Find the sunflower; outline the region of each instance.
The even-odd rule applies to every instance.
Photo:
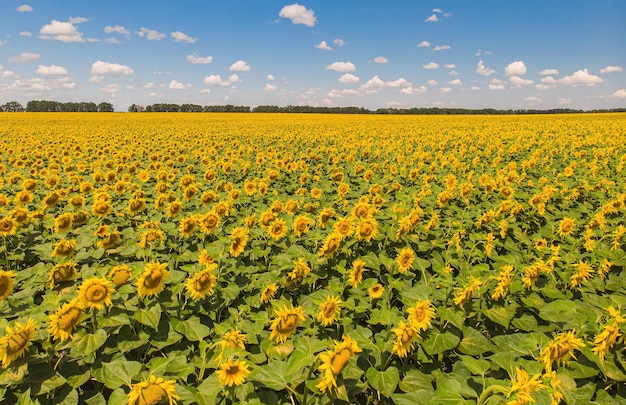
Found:
[[[415,254],[413,250],[409,247],[405,247],[400,251],[398,256],[396,259],[396,263],[398,267],[400,273],[404,273],[408,271],[412,266],[414,262],[415,258]]]
[[[321,382],[315,386],[323,392],[325,392],[337,387],[337,377],[342,371],[350,359],[353,355],[362,351],[354,340],[347,335],[344,335],[342,342],[334,341],[334,349],[320,354],[321,365],[319,367],[319,371],[323,373],[321,378]]]
[[[51,289],[62,282],[71,280],[75,278],[77,273],[77,269],[75,264],[71,262],[67,262],[63,263],[57,264],[49,271],[48,284]]]
[[[78,297],[74,297],[69,303],[66,303],[57,308],[54,314],[49,315],[49,323],[48,330],[53,339],[64,341],[70,339],[72,336],[73,329],[80,323],[84,315],[84,311],[80,305]]]
[[[165,235],[163,231],[159,229],[149,228],[145,232],[141,233],[139,245],[141,248],[145,248],[149,246],[160,245],[165,239]]]
[[[74,255],[76,247],[76,241],[74,240],[63,239],[56,243],[53,249],[51,256],[54,257],[68,257]]]
[[[106,217],[111,211],[112,207],[109,201],[101,199],[97,199],[92,206],[91,212],[95,216],[102,218]]]
[[[188,217],[181,220],[179,226],[179,231],[183,237],[188,237],[192,235],[196,228],[198,224],[198,221],[197,221],[195,216],[190,216],[192,217]]]
[[[325,301],[319,305],[320,311],[316,318],[324,327],[331,325],[337,320],[337,318],[341,311],[342,301],[339,297],[335,297],[330,294]]]
[[[175,380],[166,380],[162,377],[157,377],[151,374],[150,374],[148,379],[132,385],[132,389],[127,396],[127,404],[130,405],[153,405],[151,404],[175,405],[180,396],[176,393],[175,386]]]
[[[335,214],[335,211],[331,208],[323,208],[318,217],[318,224],[321,228],[325,228],[327,224],[330,220]]]
[[[561,333],[552,340],[547,346],[542,349],[540,356],[540,360],[543,364],[546,371],[551,372],[553,363],[558,365],[565,364],[571,357],[575,358],[574,351],[580,349],[586,345],[581,339],[574,336],[574,331],[569,331],[567,332]]]
[[[350,218],[345,217],[337,219],[333,226],[334,232],[341,236],[342,240],[352,235],[354,231],[353,222]]]
[[[504,297],[507,293],[510,282],[512,277],[513,265],[504,265],[501,271],[498,275],[497,279],[498,283],[491,296],[492,299],[497,300]]]
[[[365,262],[360,259],[356,259],[352,264],[352,268],[349,274],[349,282],[353,288],[357,288],[360,283],[361,283],[364,271],[365,271]]]
[[[131,270],[126,264],[123,264],[112,267],[108,277],[112,280],[115,287],[119,287],[127,283],[130,278],[132,274]]]
[[[339,250],[340,244],[342,239],[340,235],[334,232],[326,237],[321,248],[320,247],[319,256],[322,257],[331,257]]]
[[[366,202],[358,202],[353,208],[351,213],[352,217],[357,218],[364,219],[369,217],[370,215],[370,205]]]
[[[176,199],[168,204],[166,211],[166,215],[169,217],[173,217],[177,216],[181,211],[182,213],[183,206],[182,202]]]
[[[201,216],[199,223],[201,230],[206,234],[210,233],[218,227],[220,223],[220,216],[213,210],[212,210]]]
[[[286,285],[289,286],[293,284],[297,284],[301,283],[304,278],[310,273],[310,268],[308,264],[304,258],[300,258],[294,262],[294,267],[292,271],[287,275]]]
[[[300,237],[301,236],[305,233],[309,231],[309,225],[310,227],[313,223],[313,222],[309,217],[302,215],[295,218],[292,225],[293,230],[296,235],[296,236]]]
[[[261,294],[261,298],[260,298],[262,303],[267,303],[274,298],[278,289],[278,285],[275,283],[271,283],[262,290]]]
[[[91,308],[102,309],[106,306],[112,305],[111,297],[115,290],[111,282],[104,278],[94,277],[83,281],[83,282],[78,289],[78,296],[81,305],[85,308]]]
[[[312,198],[316,199],[320,199],[322,195],[322,190],[319,188],[315,187],[310,190],[310,194]]]
[[[287,227],[284,220],[277,218],[269,225],[266,229],[272,239],[277,240],[281,239],[286,235],[287,231]]]
[[[537,374],[530,379],[528,372],[517,366],[515,375],[512,381],[512,385],[507,397],[511,397],[515,400],[507,403],[510,404],[517,404],[522,405],[536,401],[532,398],[531,394],[541,390],[547,388],[540,379],[541,377],[541,373]]]
[[[14,219],[12,220],[15,221],[10,223],[16,229],[18,225],[24,224],[28,221],[30,217],[28,209],[20,207],[15,207],[8,218]],[[4,227],[1,223],[5,220],[3,217],[0,221],[0,235],[7,236],[3,232]],[[16,225],[13,223],[15,222],[18,224]],[[13,234],[15,231],[13,229]]]
[[[299,207],[299,205],[298,201],[291,199],[287,201],[285,205],[285,210],[288,214],[293,215],[295,214]]]
[[[230,330],[224,334],[220,343],[222,350],[228,347],[234,349],[239,348],[245,351],[245,343],[247,335],[238,330],[239,329]]]
[[[570,288],[574,288],[578,286],[583,282],[588,280],[593,274],[593,268],[587,263],[583,261],[578,261],[580,262],[576,265],[577,271],[571,276],[570,281]]]
[[[263,227],[268,227],[272,221],[276,220],[276,214],[270,208],[262,213],[259,220],[259,224]]]
[[[11,294],[13,290],[13,286],[14,278],[17,274],[13,271],[6,271],[0,268],[0,302],[4,300]]]
[[[419,329],[414,325],[410,322],[407,323],[401,320],[397,328],[393,328],[392,330],[396,336],[392,350],[392,354],[393,353],[397,354],[399,358],[404,358],[408,356],[409,352],[413,350],[414,338],[419,337]]]
[[[7,368],[13,361],[23,356],[35,334],[37,326],[34,320],[29,318],[25,323],[15,322],[13,327],[9,326],[6,327],[6,335],[0,338],[0,359],[3,368]]]
[[[14,200],[17,205],[27,205],[32,202],[33,197],[31,193],[27,190],[22,190],[16,194]]]
[[[105,239],[97,242],[97,246],[100,248],[108,249],[112,249],[118,246],[121,242],[121,236],[119,231],[115,229],[111,232],[105,235]]]
[[[146,200],[143,198],[134,198],[129,201],[127,208],[128,212],[133,216],[137,215],[138,214],[143,210],[145,209],[146,205]]]
[[[229,249],[231,256],[235,257],[239,256],[243,252],[248,241],[249,236],[249,232],[247,228],[243,227],[237,227],[232,230],[230,235],[231,241],[230,249]]]
[[[253,181],[251,181],[246,179],[244,182],[244,191],[248,196],[252,196],[256,191],[256,183]]]
[[[89,219],[89,214],[88,212],[84,210],[80,210],[80,211],[75,212],[73,218],[73,224],[76,225],[81,225],[86,224]]]
[[[614,321],[608,324],[603,327],[601,332],[595,337],[594,342],[594,346],[591,351],[596,354],[603,362],[606,355],[615,343],[621,334],[619,328],[618,322]]]
[[[559,223],[558,228],[558,233],[560,237],[570,236],[573,232],[575,227],[575,223],[573,219],[568,217],[564,217]]]
[[[466,287],[455,294],[454,300],[454,304],[462,306],[471,299],[474,294],[482,284],[482,279],[470,276],[470,284]]]
[[[379,283],[368,289],[369,296],[373,299],[375,299],[379,298],[383,295],[384,291],[384,286],[383,286]]]
[[[216,277],[213,273],[213,270],[217,268],[217,264],[211,264],[206,266],[206,268],[197,272],[191,277],[188,278],[185,284],[185,287],[189,295],[194,299],[201,300],[207,295],[212,295],[216,284]]]
[[[250,372],[246,362],[241,360],[229,360],[226,362],[221,364],[219,369],[216,372],[218,377],[218,381],[224,386],[232,387],[233,385],[238,386],[243,384],[248,376]]]
[[[18,227],[18,223],[14,218],[10,216],[8,216],[0,218],[0,235],[3,236],[7,236],[15,234],[16,231]]]
[[[358,240],[363,240],[369,242],[378,235],[378,224],[376,220],[372,218],[367,218],[362,220],[358,223],[357,228],[356,236]]]
[[[418,300],[415,305],[407,310],[408,314],[408,323],[417,329],[417,332],[424,330],[431,326],[431,322],[435,317],[435,309],[430,300],[426,299],[427,300]]]
[[[292,304],[289,308],[285,305],[275,311],[276,315],[270,326],[271,330],[270,338],[280,343],[284,343],[292,334],[294,334],[299,324],[305,320],[304,310],[299,306],[294,308]]]
[[[137,281],[137,292],[140,297],[157,295],[164,287],[164,281],[168,278],[170,273],[167,269],[168,263],[151,262],[145,264],[143,273],[142,274]]]
[[[94,232],[94,236],[101,237],[105,237],[109,232],[109,226],[107,225],[100,225]]]
[[[48,194],[44,197],[42,201],[45,207],[49,208],[53,207],[59,203],[60,203],[62,198],[61,197],[57,191],[52,191],[52,192]]]

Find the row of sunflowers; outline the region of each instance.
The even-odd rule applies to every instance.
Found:
[[[0,114],[0,385],[0,399],[5,403],[36,404],[276,403],[523,404],[625,404],[626,258],[626,114],[541,116],[449,117],[235,114],[28,114]]]

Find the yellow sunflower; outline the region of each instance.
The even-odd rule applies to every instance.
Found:
[[[342,240],[350,236],[354,233],[353,222],[350,218],[344,217],[338,219],[333,226],[334,232],[341,236]]]
[[[290,309],[285,305],[275,311],[276,315],[275,319],[271,322],[271,331],[270,338],[280,343],[284,343],[290,336],[294,334],[299,324],[305,320],[304,310],[300,306],[296,307],[290,304]]]
[[[72,226],[73,220],[73,213],[63,213],[55,218],[54,223],[54,231],[58,233],[64,233],[70,230]]]
[[[181,211],[182,213],[183,205],[179,200],[173,200],[167,207],[166,211],[166,215],[169,217],[173,217],[177,216]]]
[[[229,387],[242,385],[244,383],[250,372],[246,362],[241,360],[229,360],[226,362],[221,364],[219,369],[216,372],[218,377],[218,381],[223,385]]]
[[[573,219],[568,217],[564,217],[559,223],[558,228],[558,233],[560,237],[563,237],[568,236],[572,234],[575,228],[575,223]]]
[[[11,294],[13,290],[13,286],[14,278],[17,274],[13,271],[6,271],[0,268],[0,302],[4,300]]]
[[[142,248],[157,246],[161,244],[165,239],[165,235],[163,231],[159,229],[150,228],[145,231],[141,233],[139,245]]]
[[[358,240],[363,240],[369,242],[378,235],[378,224],[376,220],[372,218],[367,218],[360,221],[357,226],[356,236]]]
[[[3,368],[7,368],[13,361],[23,356],[35,334],[37,326],[34,320],[30,318],[24,323],[15,321],[14,326],[6,326],[6,335],[0,338],[0,359]]]
[[[276,283],[272,283],[265,287],[261,293],[261,298],[260,298],[262,303],[267,303],[272,300],[275,296],[278,289],[278,285]]]
[[[210,233],[218,227],[220,223],[220,217],[213,209],[207,213],[201,216],[200,223],[200,227],[202,231],[206,234]]]
[[[365,262],[360,259],[356,259],[352,264],[352,268],[349,274],[349,281],[352,287],[355,288],[361,283],[364,271],[365,271]]]
[[[129,201],[127,209],[129,213],[130,214],[134,216],[141,212],[141,211],[145,209],[146,205],[146,200],[143,198],[134,198]]]
[[[247,228],[243,227],[237,227],[232,230],[230,235],[231,241],[230,249],[229,249],[231,256],[235,257],[239,256],[243,252],[248,241],[249,236],[249,232]]]
[[[75,297],[68,303],[63,304],[57,308],[54,314],[49,315],[49,323],[48,330],[53,339],[58,340],[65,341],[71,338],[73,330],[80,322],[84,315],[84,311],[79,302],[79,298]]]
[[[284,220],[277,218],[269,225],[266,229],[272,239],[277,240],[281,239],[286,235],[287,231],[287,227]]]
[[[309,231],[309,225],[310,227],[313,223],[313,222],[309,217],[302,215],[295,218],[292,225],[293,230],[296,235],[296,236],[300,237],[301,236],[305,233]]]
[[[335,297],[330,294],[325,301],[319,305],[320,311],[316,318],[324,327],[331,325],[336,321],[341,311],[342,301],[339,297]]]
[[[0,218],[0,235],[3,236],[7,236],[15,234],[16,231],[18,227],[18,223],[14,218],[10,216],[8,216]]]
[[[407,310],[408,314],[408,323],[417,329],[417,332],[424,330],[431,326],[431,321],[436,317],[435,309],[430,300],[426,299],[427,300],[418,300],[415,305]]]
[[[76,241],[74,240],[63,239],[56,243],[53,249],[52,257],[68,257],[74,255],[76,246]]]
[[[571,357],[575,358],[574,351],[580,349],[586,345],[581,339],[574,336],[574,332],[572,329],[571,331],[560,333],[555,339],[542,349],[540,356],[540,360],[543,364],[546,371],[550,372],[554,363],[558,365],[565,364]]]
[[[351,213],[354,218],[357,218],[364,219],[370,216],[370,205],[366,202],[358,202],[353,208]]]
[[[137,292],[140,297],[151,296],[158,294],[164,287],[164,281],[168,278],[170,273],[167,269],[168,263],[151,262],[153,263],[146,263],[142,274],[137,281]]]
[[[330,220],[335,214],[335,211],[331,208],[323,208],[318,217],[318,224],[321,228],[325,228],[327,224]]]
[[[132,389],[127,396],[127,405],[155,405],[159,404],[168,405],[175,405],[180,396],[176,393],[175,386],[175,380],[166,380],[162,377],[157,377],[151,374],[150,374],[148,379],[132,385]]]
[[[76,264],[69,262],[57,264],[49,271],[48,281],[48,285],[50,288],[54,288],[54,286],[66,281],[72,280],[76,277],[77,271]]]
[[[320,247],[319,256],[322,257],[332,257],[339,249],[341,242],[342,238],[338,233],[333,232],[326,237],[321,248]]]
[[[181,220],[179,226],[179,231],[183,237],[188,237],[192,235],[196,228],[198,224],[198,221],[197,221],[195,216],[190,216],[192,217],[188,217]]]
[[[117,230],[113,230],[113,231],[105,235],[105,239],[97,242],[97,246],[100,248],[108,249],[112,249],[118,246],[121,242],[121,236],[119,231]]]
[[[102,218],[106,217],[112,210],[112,207],[109,201],[102,199],[97,199],[92,206],[91,211],[93,215]]]
[[[218,266],[215,264],[206,265],[206,268],[197,272],[191,277],[188,278],[185,284],[186,289],[189,295],[194,299],[202,299],[207,295],[212,295],[216,284],[216,277],[213,273],[213,270]]]
[[[354,340],[347,335],[344,335],[342,342],[334,341],[334,349],[320,354],[321,365],[318,368],[321,373],[322,371],[321,382],[315,386],[323,392],[329,391],[337,387],[337,378],[353,355],[362,351]]]
[[[10,218],[14,220],[18,225],[24,224],[30,219],[30,213],[27,208],[17,207],[10,213]],[[4,219],[3,217],[0,221],[0,235],[7,236],[3,232],[3,227],[2,223]],[[10,225],[17,227],[17,225],[12,224]],[[15,230],[12,231],[15,232]]]
[[[369,296],[373,299],[375,299],[379,298],[383,295],[384,291],[384,286],[383,286],[379,283],[368,289]]]
[[[220,346],[224,349],[227,347],[234,349],[239,348],[245,351],[245,343],[247,335],[238,330],[239,329],[230,330],[224,334],[220,342]]]
[[[94,277],[83,281],[83,282],[78,289],[78,296],[81,305],[85,308],[91,308],[102,309],[106,306],[112,305],[111,297],[115,290],[110,281],[104,278]]]
[[[413,350],[414,338],[419,337],[419,330],[413,325],[409,322],[400,321],[398,327],[393,329],[392,330],[396,336],[392,350],[392,354],[393,353],[397,354],[399,358],[404,358],[408,356],[409,352]]]
[[[127,283],[131,276],[132,272],[130,268],[124,264],[113,266],[109,274],[109,278],[113,281],[113,283],[117,288]]]
[[[398,257],[396,259],[396,263],[398,267],[400,273],[404,273],[408,271],[412,266],[415,259],[415,253],[410,247],[406,247],[400,250]]]

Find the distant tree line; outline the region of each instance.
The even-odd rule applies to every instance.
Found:
[[[145,106],[133,104],[128,108],[128,112],[245,112],[247,113],[251,111],[250,107],[246,106],[224,105],[203,106],[195,104],[182,104],[182,105],[167,103],[159,103]]]
[[[25,109],[19,102],[12,101],[5,104],[0,107],[0,111],[5,112],[79,112],[114,112],[114,108],[112,104],[107,102],[102,102],[98,104],[91,102],[63,102],[44,100],[30,100],[27,104]]]

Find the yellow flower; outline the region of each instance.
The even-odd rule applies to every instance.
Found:
[[[102,309],[106,306],[112,305],[111,297],[115,290],[110,281],[103,278],[94,277],[83,281],[78,290],[78,296],[81,305],[85,308],[91,308]]]
[[[574,331],[569,331],[560,334],[551,342],[547,346],[542,349],[540,356],[541,361],[546,371],[551,371],[553,363],[557,363],[557,366],[566,363],[571,357],[575,358],[574,351],[580,349],[586,345],[581,339],[574,336]]]
[[[267,303],[274,298],[276,293],[278,289],[278,285],[276,283],[272,283],[265,287],[261,293],[261,302],[263,303]]]
[[[30,212],[25,208],[19,207],[15,207],[11,213],[9,218],[13,219],[17,224],[17,225],[12,223],[11,225],[16,227],[19,225],[25,224],[29,219],[30,217]],[[2,225],[4,218],[0,219],[0,235],[6,236],[3,231],[7,225]],[[15,232],[15,230],[12,231]]]
[[[491,296],[492,299],[497,300],[504,297],[506,294],[512,277],[513,265],[505,265],[502,269],[497,278],[498,279],[498,283]]]
[[[146,203],[145,199],[141,198],[134,198],[129,201],[127,209],[130,214],[134,216],[141,212],[141,211],[145,209],[146,205]]]
[[[108,200],[98,199],[93,203],[91,211],[93,215],[102,218],[106,217],[110,212],[111,212],[112,208]]]
[[[455,295],[454,300],[455,305],[462,306],[471,299],[474,294],[482,284],[481,279],[476,277],[470,276],[470,283],[468,286],[461,290]]]
[[[220,223],[220,216],[213,209],[200,217],[200,227],[202,231],[206,234],[210,233],[218,227]]]
[[[384,291],[384,287],[379,283],[368,289],[369,296],[373,299],[375,299],[379,298],[383,295]]]
[[[335,297],[330,294],[325,301],[319,306],[320,310],[316,318],[324,327],[328,326],[334,323],[339,315],[341,311],[342,301],[339,297]]]
[[[130,278],[132,274],[131,270],[126,264],[123,264],[112,267],[112,268],[109,274],[109,278],[113,281],[113,284],[117,287],[124,285]]]
[[[76,240],[71,240],[63,239],[56,243],[53,249],[52,257],[66,257],[74,255],[76,246]]]
[[[344,239],[352,235],[354,231],[353,227],[353,223],[351,219],[344,217],[339,219],[333,224],[334,233],[340,235],[342,239]]]
[[[301,216],[296,217],[293,222],[292,227],[295,234],[299,237],[301,236],[305,233],[309,231],[309,227],[313,224],[312,220],[306,216],[301,215]]]
[[[580,285],[582,281],[586,281],[591,277],[593,273],[593,269],[589,264],[584,262],[581,260],[577,265],[577,271],[571,276],[570,281],[570,287],[574,288]]]
[[[14,278],[17,274],[13,271],[6,271],[0,268],[0,302],[4,300],[11,294],[13,290],[13,286]]]
[[[15,322],[13,327],[9,326],[6,326],[6,335],[0,338],[0,359],[3,368],[7,368],[13,361],[23,356],[34,336],[37,326],[34,320],[30,318],[25,322],[27,323]]]
[[[247,335],[243,333],[238,329],[230,330],[224,334],[220,343],[222,349],[229,347],[233,349],[239,348],[245,351],[245,343]]]
[[[166,211],[166,215],[169,217],[174,217],[178,215],[182,210],[183,208],[183,204],[179,200],[175,200],[168,204]]]
[[[512,381],[512,386],[507,397],[514,396],[514,401],[507,402],[508,404],[515,405],[522,405],[536,401],[532,398],[531,394],[547,387],[541,383],[541,374],[538,374],[529,379],[529,373],[517,366],[515,376]]]
[[[18,223],[13,217],[7,216],[8,217],[4,217],[0,218],[0,235],[3,236],[7,236],[15,234],[16,231],[18,227]]]
[[[49,323],[48,330],[53,339],[58,340],[65,341],[71,338],[73,330],[80,322],[84,316],[84,312],[79,302],[79,298],[75,297],[68,303],[66,303],[57,308],[54,314],[49,315]]]
[[[158,404],[169,405],[175,405],[180,396],[176,393],[174,380],[165,380],[164,378],[155,376],[150,374],[148,379],[132,385],[132,389],[127,396],[127,405],[154,405]]]
[[[164,281],[168,278],[170,273],[167,269],[168,263],[151,262],[153,263],[146,263],[142,274],[137,281],[137,292],[140,297],[157,295],[164,287]]]
[[[299,324],[305,319],[304,311],[301,306],[295,307],[290,304],[290,309],[285,305],[275,311],[276,315],[270,326],[271,330],[270,338],[280,343],[284,343],[290,336],[294,334]]]
[[[281,239],[286,235],[287,231],[287,227],[284,220],[277,218],[269,225],[266,229],[272,239],[277,240]]]
[[[69,262],[57,264],[50,270],[48,280],[48,287],[52,288],[62,282],[67,281],[74,279],[77,273],[76,264]]]
[[[54,228],[55,232],[60,233],[64,233],[68,231],[72,227],[73,219],[73,213],[63,213],[56,217],[54,221]]]
[[[572,234],[575,228],[575,223],[573,219],[568,217],[564,217],[559,223],[558,229],[558,233],[560,237],[563,237],[568,236]]]
[[[591,351],[598,355],[603,362],[608,351],[614,344],[619,336],[621,335],[619,329],[618,322],[612,320],[612,322],[604,326],[601,332],[597,335],[594,340],[594,346]]]
[[[321,381],[316,387],[324,392],[337,388],[337,377],[342,371],[350,359],[353,355],[362,351],[354,340],[349,335],[344,335],[342,342],[334,341],[334,349],[321,354],[319,357],[322,363],[319,367],[319,371],[322,372]]]
[[[225,386],[232,387],[233,385],[238,386],[243,384],[248,376],[250,372],[246,362],[241,360],[229,360],[226,362],[221,364],[219,369],[216,372],[218,377],[218,381]]]
[[[141,233],[139,245],[142,249],[150,246],[156,246],[161,244],[165,239],[165,235],[163,231],[159,229],[150,228],[145,231]]]
[[[419,337],[419,329],[414,325],[410,322],[406,324],[404,321],[400,321],[399,326],[391,330],[397,335],[392,349],[392,353],[398,354],[398,357],[403,358],[407,357],[409,352],[413,349],[413,343],[414,338]]]
[[[331,208],[323,208],[318,217],[318,224],[321,228],[325,228],[330,219],[335,215],[335,211]]]
[[[424,330],[431,326],[431,321],[436,317],[435,309],[430,300],[426,299],[427,300],[418,300],[415,305],[407,310],[408,314],[408,323],[412,326],[416,328],[417,332]]]
[[[398,267],[400,273],[405,273],[411,268],[413,263],[415,259],[415,254],[413,250],[409,247],[405,247],[400,251],[398,256],[396,259],[396,263]]]
[[[321,257],[332,257],[339,249],[341,241],[341,236],[334,232],[326,237],[320,250],[318,254]]]
[[[229,249],[231,256],[236,257],[240,255],[244,250],[248,241],[249,236],[249,232],[247,228],[243,227],[237,227],[232,230],[230,235],[231,241],[230,249]]]
[[[349,271],[349,276],[348,280],[353,288],[357,288],[362,281],[363,273],[365,270],[365,262],[360,259],[356,259],[352,264],[352,268],[350,272]]]
[[[192,235],[195,230],[198,223],[195,217],[191,216],[192,217],[185,218],[180,221],[179,227],[179,231],[183,237],[188,237]]]
[[[206,265],[206,268],[197,272],[191,277],[187,279],[185,286],[188,293],[193,299],[203,299],[207,294],[212,295],[217,281],[216,277],[213,273],[213,270],[218,266],[215,264]]]
[[[378,225],[377,221],[373,218],[365,218],[358,223],[357,227],[356,236],[358,240],[363,240],[369,242],[378,235]]]
[[[370,215],[370,205],[366,202],[358,202],[353,208],[351,214],[353,217],[363,219],[368,218]]]

